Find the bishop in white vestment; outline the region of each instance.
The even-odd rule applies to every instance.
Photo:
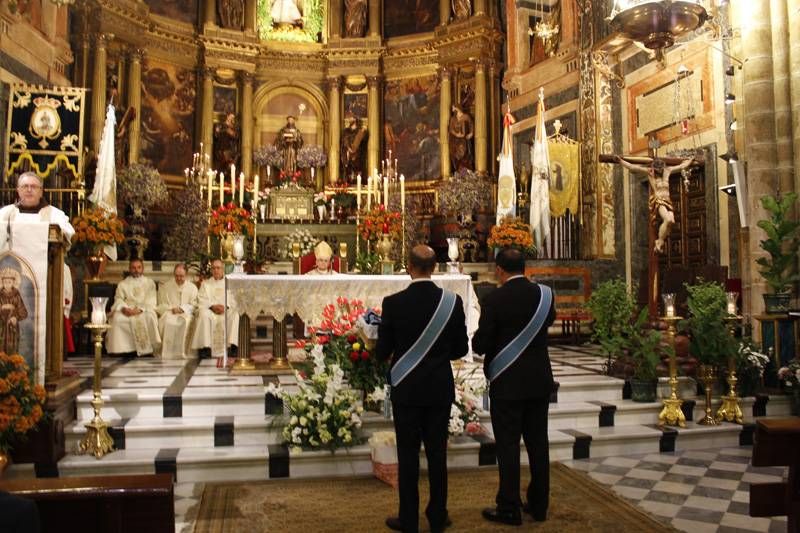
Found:
[[[239,315],[236,309],[236,302],[229,297],[227,313],[225,307],[225,291],[224,266],[221,260],[217,259],[211,263],[212,278],[203,281],[198,294],[198,314],[196,327],[192,343],[192,348],[198,350],[201,358],[207,356],[220,357],[224,355],[226,342],[225,330],[227,329],[227,344],[238,346]]]
[[[174,279],[160,285],[158,291],[158,302],[157,311],[159,315],[159,332],[162,339],[161,357],[165,359],[186,357],[187,339],[197,302],[198,290],[194,283],[186,283],[186,267],[181,262],[175,266],[173,273]]]
[[[143,261],[139,259],[131,259],[129,266],[130,276],[119,283],[116,289],[109,329],[106,340],[106,348],[109,354],[120,354],[134,352],[139,356],[156,353],[162,344],[158,329],[158,320],[156,312],[157,298],[156,287],[154,281],[143,276]]]

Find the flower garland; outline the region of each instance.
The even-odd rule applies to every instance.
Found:
[[[359,235],[365,240],[374,241],[381,239],[384,233],[389,234],[391,240],[398,240],[401,236],[401,214],[398,212],[389,212],[383,204],[375,205],[369,212],[364,213],[358,226]]]
[[[121,244],[124,240],[123,223],[116,215],[98,207],[92,207],[84,210],[81,214],[74,216],[71,223],[76,231],[72,239],[73,250],[87,252],[99,249],[107,245]]]
[[[12,441],[17,440],[37,425],[44,415],[45,391],[41,385],[32,386],[30,376],[30,369],[21,355],[10,355],[0,352],[0,452],[6,453],[10,451]]]
[[[321,345],[317,345],[311,352],[313,363],[313,371],[309,377],[305,378],[299,373],[295,373],[299,391],[293,395],[271,383],[266,392],[282,399],[289,414],[289,420],[283,429],[282,434],[287,443],[298,452],[304,447],[315,449],[324,448],[331,450],[356,444],[359,439],[358,431],[362,424],[360,415],[364,411],[356,402],[357,398],[354,391],[346,389],[344,385],[344,371],[336,364],[328,364]]]
[[[211,219],[207,230],[209,235],[222,236],[229,233],[251,236],[254,234],[254,225],[251,218],[252,216],[249,210],[241,207],[237,207],[231,202],[212,211],[211,215]]]
[[[497,248],[510,247],[518,249],[527,255],[532,255],[535,251],[530,225],[523,222],[518,218],[506,218],[502,220],[500,225],[496,225],[491,228],[487,243],[490,248]]]

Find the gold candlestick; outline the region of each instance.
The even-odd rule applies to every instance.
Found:
[[[84,326],[94,334],[94,365],[93,388],[93,398],[91,402],[94,412],[93,419],[85,425],[86,429],[86,434],[79,444],[79,451],[83,454],[93,454],[98,460],[106,454],[114,450],[113,441],[108,432],[108,424],[99,416],[103,403],[101,391],[101,360],[103,336],[110,326],[106,324],[95,324],[91,323]]]
[[[713,383],[716,378],[716,373],[713,365],[705,364],[700,366],[700,374],[703,381],[705,393],[705,416],[697,423],[699,424],[712,426],[717,425],[720,423],[714,418],[712,407],[711,407]]]
[[[660,318],[668,323],[668,327],[667,332],[670,344],[673,348],[669,362],[669,383],[671,391],[670,397],[662,400],[663,406],[658,418],[660,426],[668,425],[673,426],[686,427],[686,421],[685,416],[682,410],[682,401],[678,396],[677,364],[675,350],[675,345],[676,323],[683,317],[671,316],[667,316]]]
[[[741,409],[740,400],[736,392],[736,385],[738,381],[736,374],[736,362],[733,356],[728,358],[728,366],[727,381],[729,388],[729,393],[722,397],[722,403],[716,414],[717,421],[722,421],[735,422],[741,424],[743,423],[743,414]],[[725,319],[730,335],[734,338],[736,325],[741,321],[742,316],[730,315]]]

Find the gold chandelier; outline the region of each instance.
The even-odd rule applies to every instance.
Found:
[[[615,0],[610,17],[613,28],[629,38],[642,43],[645,47],[655,50],[659,55],[663,54],[663,50],[673,45],[676,38],[700,27],[710,18],[708,13],[700,0],[686,0],[682,1],[664,0],[655,1],[651,0]]]

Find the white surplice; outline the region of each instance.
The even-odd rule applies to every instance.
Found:
[[[225,305],[225,279],[217,280],[211,278],[203,281],[198,292],[198,316],[192,343],[192,349],[211,348],[211,356],[218,357],[224,356],[225,346],[225,321],[227,316],[227,344],[238,345],[239,314],[236,309],[236,302],[230,297],[228,301],[228,308],[226,314],[216,314],[210,308],[214,305]]]
[[[161,339],[158,329],[158,320],[156,312],[157,298],[157,293],[154,281],[143,276],[137,278],[131,277],[126,278],[117,285],[108,334],[106,340],[106,348],[109,353],[118,353],[135,352],[139,355],[149,354],[157,351],[161,343]],[[128,317],[123,314],[122,308],[140,308],[143,312],[137,315]]]
[[[158,301],[157,312],[159,316],[159,332],[162,338],[161,357],[166,359],[173,358],[181,358],[186,356],[187,338],[193,318],[197,302],[198,290],[194,283],[188,282],[179,285],[172,279],[160,285],[158,291]],[[173,313],[175,308],[180,308],[182,313]]]

